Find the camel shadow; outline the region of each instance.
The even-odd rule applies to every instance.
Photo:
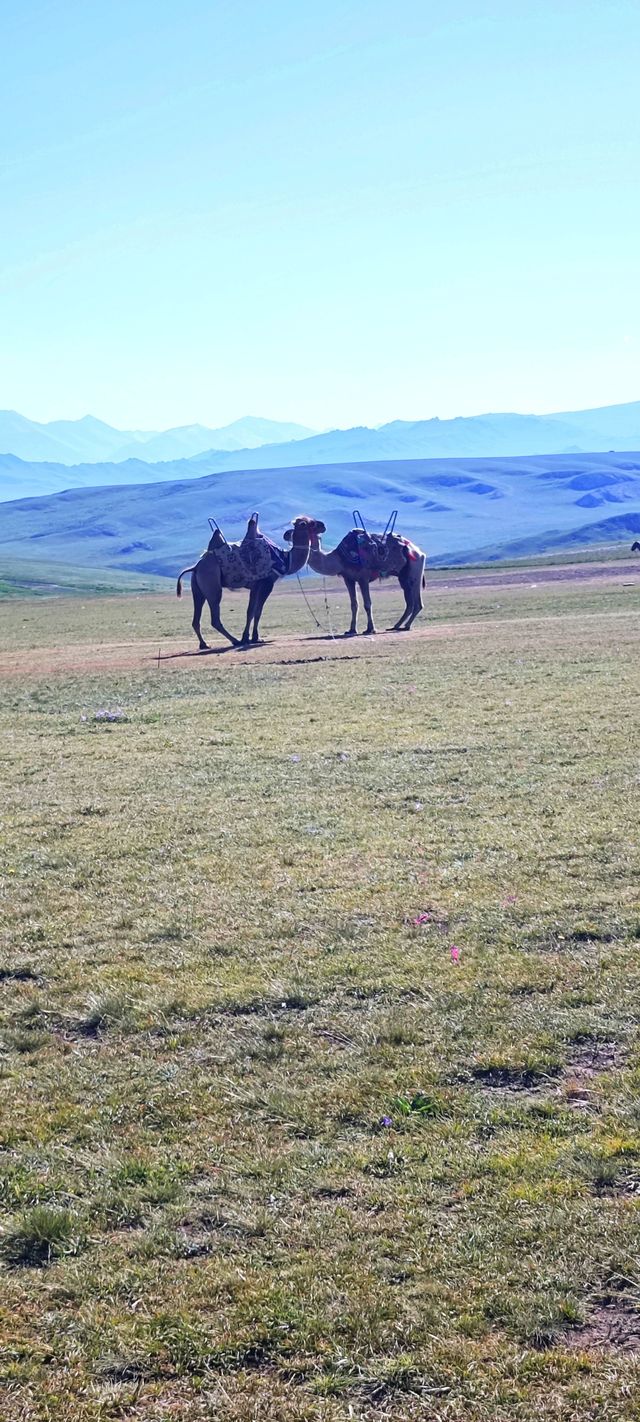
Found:
[[[217,657],[236,652],[248,652],[256,650],[270,643],[261,639],[258,643],[240,643],[236,645],[229,644],[212,647],[191,649],[178,652],[156,655],[150,659],[156,662],[160,662],[181,659],[201,659],[211,656]]]
[[[355,635],[347,632],[333,634],[329,633],[313,634],[309,634],[300,640],[314,642],[340,642],[344,640],[350,641],[355,639]]]
[[[332,634],[323,633],[319,634],[309,634],[300,640],[314,642],[336,642],[361,640],[374,641],[374,634],[368,634],[364,632],[355,634],[348,632]],[[383,636],[387,633],[404,631],[410,629],[400,628],[385,628],[377,630],[375,636],[379,637]]]
[[[157,655],[151,658],[152,661],[161,662],[180,659],[201,659],[210,656],[219,656],[238,650],[229,643],[229,646],[211,647],[204,649],[187,650],[179,652]]]

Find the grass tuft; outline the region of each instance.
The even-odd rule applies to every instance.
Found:
[[[130,1000],[123,994],[108,993],[104,995],[91,995],[88,1000],[88,1009],[85,1015],[76,1020],[76,1030],[83,1035],[94,1036],[111,1028],[120,1028],[125,1029],[134,1023],[134,1014]]]
[[[43,1266],[65,1255],[76,1255],[84,1245],[84,1235],[77,1217],[67,1210],[44,1205],[38,1205],[23,1213],[12,1227],[6,1230],[2,1238],[2,1251],[6,1260],[14,1266]]]

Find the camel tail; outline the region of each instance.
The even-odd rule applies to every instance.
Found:
[[[182,594],[182,579],[186,574],[194,571],[195,565],[188,567],[182,570],[178,576],[176,588],[176,594],[177,598],[181,598]]]

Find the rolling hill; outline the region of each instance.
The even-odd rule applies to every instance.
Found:
[[[131,460],[121,463],[112,462],[99,464],[81,463],[69,466],[48,460],[27,462],[12,454],[0,455],[0,510],[7,501],[48,495],[69,489],[149,483],[157,483],[159,479],[159,466],[139,459]],[[162,478],[166,480],[174,472],[176,477],[186,468],[188,477],[194,477],[193,467],[187,460],[162,465]]]
[[[3,557],[1,561],[0,580],[0,600],[57,596],[61,594],[79,597],[125,593],[162,591],[167,586],[166,581],[155,576],[124,572],[112,569],[96,569],[72,566],[56,561],[48,562],[42,559],[15,559]]]
[[[241,536],[251,509],[259,508],[262,528],[277,537],[300,510],[322,516],[328,526],[327,547],[351,526],[353,508],[361,508],[370,527],[384,527],[391,508],[399,508],[398,529],[421,542],[432,559],[466,561],[482,550],[484,556],[511,555],[518,540],[527,540],[529,553],[557,547],[567,540],[600,541],[633,538],[640,532],[640,454],[598,454],[486,460],[467,459],[355,462],[287,469],[208,474],[203,477],[117,487],[80,489],[4,504],[0,532],[0,555],[58,560],[79,565],[170,576],[194,559],[208,539],[207,515],[216,516],[228,537]]]

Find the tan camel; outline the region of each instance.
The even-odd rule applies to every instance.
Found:
[[[329,576],[342,576],[348,590],[351,606],[351,625],[345,636],[357,635],[358,602],[356,588],[359,587],[367,616],[366,636],[375,634],[370,595],[370,583],[382,576],[397,576],[405,598],[405,608],[401,616],[389,631],[408,631],[423,607],[422,590],[426,586],[424,574],[426,555],[417,545],[398,535],[367,534],[355,528],[330,552],[322,552],[319,536],[326,531],[325,523],[305,516],[295,520],[293,527],[284,533],[285,542],[299,538],[301,526],[307,524],[310,540],[309,567],[315,572]]]
[[[196,564],[182,570],[177,580],[176,593],[179,598],[182,594],[182,578],[190,571],[194,611],[192,625],[198,639],[200,651],[209,649],[202,636],[200,622],[204,602],[208,602],[213,627],[229,640],[233,646],[259,642],[259,622],[265,603],[279,578],[301,571],[308,559],[310,532],[304,521],[296,531],[290,549],[282,550],[258,532],[258,515],[254,514],[249,521],[247,532],[241,543],[227,543],[219,530],[215,531],[205,552]],[[233,589],[246,588],[250,590],[245,627],[240,642],[224,627],[220,615],[222,593],[225,588]],[[253,632],[250,639],[250,628],[253,620]]]

